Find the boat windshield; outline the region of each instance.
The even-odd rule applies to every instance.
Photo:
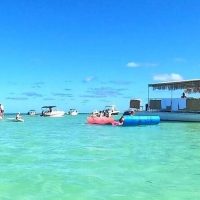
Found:
[[[105,109],[114,110],[115,110],[115,106],[105,106]]]

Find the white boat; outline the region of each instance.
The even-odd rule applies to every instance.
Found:
[[[78,115],[78,111],[75,109],[70,109],[68,113],[70,115],[74,116]]]
[[[48,117],[63,117],[65,113],[64,111],[60,111],[56,109],[56,106],[44,106],[43,105],[42,110],[41,116]]]
[[[36,115],[36,111],[34,110],[29,110],[27,114],[31,116],[32,116]]]
[[[160,116],[160,120],[165,121],[172,121],[193,122],[200,122],[200,98],[188,97],[184,95],[178,98],[172,98],[172,91],[181,89],[185,91],[187,93],[200,93],[200,80],[187,80],[185,81],[165,82],[161,83],[151,84],[148,85],[149,88],[153,88],[153,90],[170,90],[171,97],[169,98],[149,98],[149,95],[148,97],[148,104],[146,104],[145,109],[146,110],[140,110],[134,109],[136,110],[135,114],[138,115],[142,115],[153,116],[157,115]],[[133,98],[130,102],[130,108],[134,108],[134,100]],[[148,93],[149,94],[149,90]]]
[[[109,105],[104,107],[106,108],[105,109],[103,109],[109,113],[111,113],[111,115],[117,115],[121,112],[117,110],[115,105]]]

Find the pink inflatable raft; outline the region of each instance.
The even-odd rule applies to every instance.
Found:
[[[87,118],[87,122],[90,124],[99,124],[103,125],[108,124],[113,124],[114,123],[114,119],[109,117],[101,117],[91,116]]]

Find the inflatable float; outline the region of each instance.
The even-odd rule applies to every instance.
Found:
[[[24,122],[24,119],[20,118],[18,119],[14,119],[13,122]]]
[[[123,124],[120,125],[125,126],[129,126],[144,125],[155,125],[160,123],[160,117],[158,116],[137,116],[133,115],[135,116],[124,116],[124,119]]]
[[[90,124],[97,124],[104,125],[109,124],[115,126],[129,126],[146,125],[155,125],[160,123],[160,117],[158,116],[138,116],[134,115],[132,116],[124,116],[123,118],[123,122],[116,121],[112,118],[107,117],[103,117],[91,116],[87,118],[87,122]]]
[[[103,125],[110,124],[114,123],[114,119],[109,117],[103,117],[91,116],[87,118],[87,122],[90,124],[99,124]]]
[[[20,118],[19,119],[13,118],[8,118],[6,119],[12,122],[24,122],[24,119]]]

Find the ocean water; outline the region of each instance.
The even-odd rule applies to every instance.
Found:
[[[86,119],[87,115],[81,114],[77,116],[66,116],[62,118],[46,118],[38,116],[24,116],[26,122],[22,123],[13,122],[7,119],[5,119],[12,116],[7,116],[0,122],[0,200],[134,200],[200,200],[200,123],[160,123],[159,125],[130,127],[116,127],[110,126],[90,125],[86,123]]]

